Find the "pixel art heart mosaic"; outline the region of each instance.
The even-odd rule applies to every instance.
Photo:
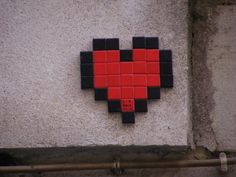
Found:
[[[130,50],[119,49],[119,38],[99,39],[93,39],[93,51],[80,51],[81,71],[81,89],[88,89],[93,88],[95,92],[95,100],[106,100],[108,103],[108,112],[122,112],[122,123],[135,123],[135,112],[148,112],[147,103],[148,99],[160,99],[160,88],[173,88],[172,54],[171,50],[159,50],[159,41],[158,37],[133,37],[132,41],[134,49]]]

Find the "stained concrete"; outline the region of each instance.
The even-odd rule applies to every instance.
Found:
[[[192,74],[193,112],[192,111],[193,121],[193,128],[195,145],[205,147],[211,151],[219,150],[234,151],[235,149],[236,136],[235,121],[235,111],[234,109],[236,100],[234,91],[235,89],[235,45],[233,41],[235,41],[235,24],[233,16],[235,16],[235,5],[218,5],[221,4],[225,4],[225,2],[197,0],[194,9],[192,36],[193,36],[192,51]],[[231,2],[226,4],[233,4]]]
[[[192,105],[193,137],[194,142],[196,146],[202,146],[212,151],[216,150],[217,143],[216,141],[214,132],[212,128],[212,120],[210,114],[214,106],[214,102],[213,98],[214,90],[211,78],[212,78],[212,74],[211,70],[207,67],[207,53],[209,37],[215,33],[216,29],[213,16],[217,15],[216,9],[216,4],[212,4],[211,1],[199,0],[195,0],[193,5],[192,16],[192,25],[190,30],[192,34],[191,58],[192,68],[192,81],[191,85],[192,91]]]
[[[102,147],[79,148],[75,147],[67,148],[40,148],[36,149],[32,148],[28,149],[22,149],[14,150],[16,149],[5,150],[5,163],[7,165],[49,164],[72,163],[83,163],[113,162],[114,158],[119,158],[120,162],[131,161],[139,162],[140,161],[157,161],[193,159],[196,160],[214,158],[218,158],[218,153],[211,153],[204,148],[198,148],[194,151],[189,150],[184,152],[173,147],[156,147],[149,148],[133,146],[128,148],[126,147],[119,148],[115,147],[110,147],[109,149]],[[218,167],[185,168],[177,169],[148,169],[124,170],[121,176],[128,176],[132,177],[136,176],[141,177],[183,177],[187,176],[196,177],[202,176],[203,177],[209,176],[210,177],[234,177],[236,174],[235,166],[229,166],[229,170],[227,174],[223,174]],[[53,176],[61,177],[92,176],[90,177],[104,176],[108,177],[113,176],[117,176],[109,170],[89,170],[85,171],[63,172],[49,172],[26,174],[7,174],[2,177],[17,177],[21,175],[25,177],[55,177]],[[4,150],[0,150],[0,165],[4,158],[3,154]],[[7,152],[10,158],[7,158]],[[232,154],[228,154],[229,158]],[[115,152],[112,156],[111,154]]]
[[[235,92],[236,88],[236,43],[236,22],[234,18],[236,15],[236,6],[231,6],[218,6],[216,10],[220,14],[215,17],[215,21],[217,32],[210,38],[209,42],[209,46],[207,54],[207,63],[208,67],[212,72],[212,82],[214,89],[214,93],[213,97],[214,101],[214,109],[210,113],[211,118],[213,121],[212,126],[215,136],[217,143],[217,150],[236,150],[236,96]]]
[[[39,1],[15,1],[1,0],[0,5],[0,74],[1,85],[0,98],[0,115],[1,119],[0,130],[0,148],[35,147],[54,147],[108,145],[160,145],[187,146],[190,129],[190,107],[188,75],[189,69],[187,55],[188,48],[187,43],[187,19],[188,7],[187,0],[178,0],[156,1],[130,0],[112,1],[106,0],[92,1],[61,0]],[[122,48],[131,48],[131,39],[133,35],[160,36],[160,49],[172,49],[173,55],[174,89],[161,89],[161,101],[153,101],[148,104],[149,111],[145,114],[137,114],[135,125],[123,125],[119,114],[108,114],[106,102],[95,102],[93,91],[81,91],[80,86],[79,54],[80,50],[91,50],[91,44],[92,38],[111,37],[119,37]]]
[[[125,177],[175,177],[184,177],[188,176],[193,177],[200,177],[198,176],[207,177],[235,177],[236,173],[236,169],[230,168],[230,169],[228,174],[223,174],[221,173],[219,168],[211,167],[209,168],[195,168],[175,169],[167,169],[169,170],[163,169],[148,169],[134,170],[130,170],[124,171],[126,172],[120,176]],[[97,170],[97,171],[90,172],[92,171],[76,172],[65,172],[57,173],[55,172],[51,173],[33,174],[35,175],[29,174],[27,174],[23,177],[91,177],[89,176],[97,177],[104,176],[108,177],[112,177],[116,176],[109,172],[110,171],[105,171],[105,173],[102,169],[101,171]],[[20,175],[5,175],[2,177],[17,177]]]

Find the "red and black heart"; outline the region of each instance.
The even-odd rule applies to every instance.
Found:
[[[173,88],[172,54],[171,50],[159,50],[159,41],[158,37],[133,37],[133,50],[124,50],[119,48],[119,38],[99,39],[93,39],[93,51],[80,51],[81,67],[81,89],[88,89],[93,88],[95,91],[95,100],[108,100],[108,112],[122,112],[122,123],[135,123],[135,117],[134,112],[147,112],[147,99],[160,99],[160,88]]]

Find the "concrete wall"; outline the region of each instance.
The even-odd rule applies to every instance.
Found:
[[[217,5],[217,2],[213,3],[207,3],[207,1],[197,1],[193,30],[194,35],[192,48],[193,78],[192,86],[193,90],[193,121],[194,141],[196,145],[205,147],[212,151],[218,150],[220,151],[225,150],[234,151],[236,148],[235,108],[236,99],[234,91],[236,87],[235,70],[236,69],[235,62],[235,38],[236,24],[233,17],[236,15],[235,6],[232,2],[225,5]]]
[[[1,60],[0,69],[1,88],[0,97],[1,103],[0,112],[1,116],[0,133],[0,148],[32,147],[56,147],[98,145],[162,145],[187,146],[190,127],[188,76],[187,19],[188,5],[186,0],[180,0],[156,1],[152,0],[144,1],[128,0],[116,1],[108,1],[104,0],[94,1],[53,0],[47,1],[14,1],[2,0],[0,4],[0,19],[1,25],[0,29],[1,51],[0,56]],[[136,125],[127,126],[121,123],[120,114],[108,114],[106,102],[94,102],[93,91],[81,91],[80,86],[79,54],[81,50],[91,50],[91,40],[96,37],[120,37],[121,48],[131,48],[131,40],[134,35],[160,36],[160,49],[171,49],[173,53],[174,89],[161,90],[161,101],[151,101],[148,106],[149,110],[147,114],[136,114]]]
[[[71,121],[70,125],[77,124],[80,120],[67,121],[68,117],[63,120],[63,116],[59,116],[61,121],[59,125],[59,120],[55,119],[55,115],[61,115],[58,113],[63,113],[69,115],[73,113],[66,113],[64,108],[68,111],[75,110],[74,118],[78,110],[75,106],[78,100],[72,101],[72,97],[65,97],[60,98],[65,107],[58,109],[58,106],[54,109],[49,109],[59,98],[54,96],[60,93],[63,95],[69,96],[72,88],[73,93],[72,96],[76,98],[81,96],[84,100],[88,98],[87,105],[90,105],[93,100],[92,93],[85,95],[87,93],[82,94],[79,88],[79,77],[72,76],[75,70],[79,76],[78,63],[77,64],[79,50],[76,45],[80,46],[84,49],[90,49],[91,44],[86,38],[100,37],[100,34],[92,35],[84,37],[80,33],[73,35],[61,33],[62,38],[57,33],[55,38],[54,34],[48,35],[48,31],[53,32],[57,31],[49,28],[55,26],[62,20],[58,17],[56,21],[52,20],[47,25],[39,23],[36,27],[33,26],[29,29],[34,29],[41,35],[45,33],[53,39],[41,38],[33,41],[46,41],[40,45],[27,39],[28,34],[23,37],[22,29],[28,28],[28,24],[25,25],[26,22],[18,21],[21,16],[25,20],[25,16],[14,15],[14,13],[24,14],[24,12],[18,12],[17,9],[25,7],[26,3],[23,5],[18,2],[1,1],[0,21],[1,25],[1,50],[1,54],[5,60],[0,60],[1,64],[1,72],[1,77],[3,85],[1,93],[1,113],[1,118],[4,117],[1,122],[1,131],[4,135],[0,135],[1,145],[8,147],[20,147],[25,145],[30,147],[63,145],[70,144],[75,139],[63,141],[64,143],[57,139],[56,133],[65,137],[64,132],[70,138],[76,137],[77,134],[72,136],[70,131],[62,127]],[[215,153],[209,152],[218,150],[232,152],[236,149],[235,139],[236,135],[235,120],[235,84],[235,32],[236,30],[234,18],[236,14],[235,2],[228,0],[216,1],[196,0],[194,4],[192,16],[193,23],[189,27],[191,34],[192,40],[190,44],[192,49],[191,53],[192,75],[192,81],[191,85],[193,93],[193,110],[192,114],[194,139],[193,143],[197,146],[202,146],[211,151],[197,153],[187,157],[191,159],[198,159],[211,158]],[[134,16],[130,17],[123,16],[122,18],[114,17],[109,17],[110,21],[114,20],[115,28],[105,24],[102,20],[104,16],[100,15],[99,17],[101,25],[98,32],[105,36],[110,35],[110,37],[120,35],[122,40],[121,45],[124,47],[131,47],[130,39],[133,34],[142,34],[144,29],[154,35],[160,30],[161,44],[161,48],[172,48],[178,55],[173,58],[178,58],[174,62],[175,77],[183,77],[180,73],[182,65],[180,58],[181,51],[177,50],[180,46],[175,41],[181,42],[177,33],[183,34],[180,36],[185,36],[185,32],[181,33],[181,29],[185,31],[181,26],[185,24],[179,16],[183,13],[187,12],[187,5],[185,1],[135,1],[128,1],[134,4],[136,11],[132,11],[133,7],[128,10],[131,12],[121,11],[131,14],[138,14],[139,19]],[[16,157],[26,158],[23,163],[62,162],[67,159],[74,161],[76,158],[81,160],[84,157],[88,158],[88,152],[90,155],[89,160],[95,160],[91,156],[97,156],[96,161],[99,157],[99,154],[104,158],[111,160],[114,156],[110,155],[110,150],[100,147],[93,147],[97,150],[102,148],[102,151],[87,151],[83,148],[73,151],[69,148],[65,148],[65,153],[61,153],[57,150],[33,149],[16,150],[0,149],[0,152],[5,152],[13,155],[15,150]],[[160,169],[152,170],[148,169],[132,170],[126,170],[122,176],[157,177],[180,177],[189,176],[196,177],[201,176],[218,177],[223,176],[232,177],[236,176],[236,171],[235,167],[229,167],[229,172],[225,174],[220,173],[219,168],[200,168],[178,169]],[[137,158],[142,158],[142,155],[147,156],[152,158],[177,157],[176,154],[182,156],[182,150],[175,153],[168,153],[172,150],[164,147],[153,146],[150,150],[142,147],[129,148],[125,150],[115,148],[114,154],[118,155],[123,154],[123,158],[128,158],[127,155],[132,155],[133,160]],[[35,176],[51,177],[56,176],[69,176],[73,177],[78,176],[115,176],[109,171],[100,171],[69,172],[55,173],[30,174],[22,176],[28,177]],[[37,56],[38,61],[42,66],[39,67],[41,72],[46,71],[43,69],[52,66],[54,70],[48,77],[33,77],[32,69],[35,73],[37,69],[33,68],[29,70],[27,66],[36,66],[35,61],[29,61],[30,54]],[[117,13],[118,5],[126,5],[125,1],[114,1],[104,4],[97,0],[96,8],[100,10],[108,6],[116,6],[111,10]],[[80,17],[80,11],[75,9],[80,8],[70,1],[65,3],[65,7],[59,3],[59,7],[69,13],[66,6],[71,3],[70,8],[75,10],[71,14],[76,16],[68,17],[66,21],[72,21],[76,17]],[[58,5],[48,7],[52,2],[42,7],[38,3],[35,10],[38,14],[43,11],[48,20],[51,18],[47,13],[50,8],[54,8],[53,12],[58,12]],[[46,78],[50,79],[46,85],[51,87],[56,83],[55,87],[58,87],[60,91],[54,90],[49,92],[47,88],[40,88],[37,92],[32,88],[36,88],[34,84],[44,83]],[[68,57],[70,62],[62,66],[59,62],[49,57],[45,59],[39,58],[46,54],[50,56],[57,56],[62,63],[66,63],[62,58],[72,52],[72,56]],[[160,102],[165,102],[169,104],[168,98],[173,98],[172,91],[175,95],[179,88],[175,88],[169,91],[164,91],[164,96]],[[104,111],[107,105],[102,105],[102,109],[100,103],[92,103],[93,107],[99,107],[99,115],[108,114]],[[62,81],[53,79],[62,71],[63,75],[66,70],[70,74]],[[124,17],[131,20],[125,24],[126,28],[117,27],[117,22],[123,22]],[[25,46],[31,45],[42,50],[27,51],[25,47],[23,51],[21,46]],[[52,53],[50,46],[45,52],[45,47],[51,43],[54,38],[55,51]],[[104,28],[107,29],[113,29],[111,34],[106,35],[99,30]],[[81,28],[70,22],[68,29],[74,29]],[[30,90],[38,93],[32,95],[25,91],[31,84]],[[55,132],[53,125],[55,120],[60,131]],[[34,100],[28,103],[26,102],[34,97],[39,98],[42,102]],[[116,120],[110,121],[120,128],[121,124]],[[69,84],[67,92],[62,92],[61,82],[66,89]],[[50,25],[44,32],[41,28],[39,31],[35,29]],[[27,116],[35,113],[34,119],[26,119]],[[88,9],[94,9],[92,5],[93,1],[83,6],[90,5]],[[31,83],[25,82],[30,78],[33,82],[34,79],[40,79]],[[86,17],[94,18],[95,16],[85,13]],[[118,115],[112,115],[112,118],[120,120]],[[138,24],[143,20],[147,27]],[[20,175],[15,175],[5,175],[5,177],[15,177]],[[150,104],[159,106],[159,102],[154,102]],[[77,41],[79,37],[84,40],[81,43]],[[54,102],[50,101],[53,97],[58,98]],[[141,115],[138,120],[142,121],[142,116],[146,117],[146,115]],[[26,127],[34,127],[30,132]],[[142,19],[146,16],[151,17],[150,22],[147,18]],[[32,5],[26,9],[31,12]],[[50,144],[50,142],[61,142],[57,144]],[[26,77],[29,71],[31,71],[31,75]],[[46,115],[50,112],[51,119]],[[94,32],[95,29],[86,28]],[[29,113],[27,107],[31,105]],[[44,141],[38,137],[45,137]],[[163,120],[160,124],[166,125]],[[38,23],[37,15],[34,17]],[[159,14],[162,18],[156,18]],[[95,20],[93,24],[99,24]],[[130,36],[127,40],[124,36]],[[152,115],[160,114],[152,112]],[[107,15],[108,11],[102,12]],[[36,118],[41,115],[42,119]],[[90,132],[90,129],[86,129],[85,131]],[[101,120],[106,119],[105,115]],[[80,133],[82,130],[75,130]],[[152,5],[157,2],[157,6]],[[136,18],[136,22],[131,21]],[[122,31],[122,36],[118,31]],[[16,58],[20,58],[18,63]],[[133,131],[135,128],[129,127]],[[28,134],[23,134],[25,130]],[[65,17],[59,11],[58,13]],[[66,50],[67,54],[62,52]],[[39,145],[35,142],[41,142]],[[136,24],[135,28],[131,27]],[[45,107],[41,106],[46,103]],[[44,130],[43,134],[40,129]],[[31,38],[35,36],[31,34]],[[61,50],[64,46],[65,50]],[[182,93],[179,89],[178,93]],[[79,101],[79,105],[83,101]],[[176,110],[176,106],[172,109]],[[126,127],[127,131],[131,131]],[[86,26],[86,23],[81,23]],[[66,30],[66,27],[61,24]],[[22,80],[27,80],[21,83]],[[15,159],[8,158],[14,161]],[[38,107],[34,105],[41,105]],[[44,108],[42,110],[37,108]],[[50,99],[47,99],[48,95]],[[49,131],[51,127],[52,131]],[[69,38],[65,37],[72,36]],[[73,30],[68,31],[73,32]]]
[[[215,104],[210,116],[213,121],[212,126],[215,133],[217,144],[217,150],[231,150],[236,149],[236,108],[235,110],[236,102],[236,96],[235,92],[236,88],[236,60],[236,21],[231,17],[236,17],[236,6],[218,6],[217,11],[219,12],[219,16],[215,20],[217,31],[211,38],[209,42],[208,55],[208,59],[207,64],[209,68],[212,72],[212,82],[214,89],[214,93],[213,98]]]

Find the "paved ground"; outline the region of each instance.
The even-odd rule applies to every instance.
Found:
[[[33,147],[45,147],[99,145],[117,144],[122,145],[188,145],[189,122],[190,120],[189,105],[188,72],[187,47],[188,40],[187,35],[187,0],[147,1],[126,0],[118,1],[66,1],[14,1],[2,0],[0,4],[0,16],[1,26],[0,30],[1,48],[0,78],[2,85],[0,95],[1,104],[0,111],[2,122],[0,126],[0,148]],[[160,45],[162,49],[172,49],[174,64],[174,88],[169,90],[162,90],[161,100],[151,102],[148,106],[149,110],[148,114],[137,114],[136,119],[136,124],[131,126],[121,124],[120,114],[108,114],[106,103],[94,102],[93,91],[81,91],[80,87],[79,54],[80,50],[91,50],[91,42],[93,37],[117,37],[121,39],[121,48],[131,48],[131,39],[133,35],[160,36]]]

